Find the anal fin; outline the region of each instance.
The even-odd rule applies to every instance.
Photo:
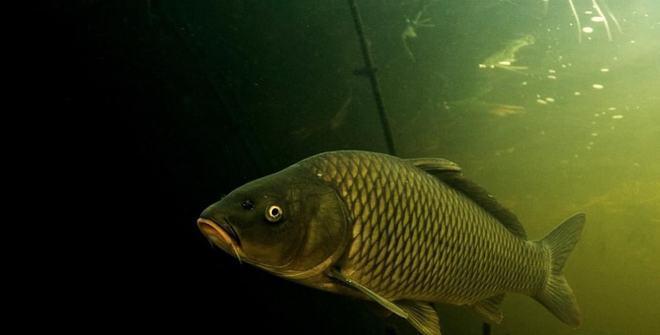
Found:
[[[441,335],[438,315],[436,311],[430,303],[410,300],[405,300],[397,302],[403,310],[407,312],[408,316],[407,320],[423,335]]]
[[[501,294],[478,302],[472,305],[473,310],[481,316],[488,322],[497,324],[501,323],[503,318],[503,314],[500,308],[501,303],[504,297],[504,294]]]

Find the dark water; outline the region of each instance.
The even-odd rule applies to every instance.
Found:
[[[659,334],[658,312],[660,304],[660,96],[660,2],[653,0],[598,0],[602,18],[591,0],[573,0],[582,29],[579,35],[569,1],[479,0],[457,1],[371,0],[358,1],[379,77],[397,152],[402,157],[438,156],[460,163],[467,176],[484,186],[521,218],[531,238],[540,238],[564,218],[577,211],[587,212],[587,227],[565,271],[584,312],[584,323],[578,331],[568,328],[528,297],[508,296],[504,303],[505,322],[493,328],[493,334]],[[125,280],[145,289],[134,298],[156,313],[147,323],[158,329],[173,326],[205,327],[225,335],[226,324],[238,325],[247,333],[332,334],[389,334],[415,334],[409,326],[396,320],[384,321],[362,303],[305,288],[258,271],[210,248],[193,224],[200,210],[241,184],[319,152],[338,149],[387,150],[368,81],[353,72],[364,66],[347,1],[151,1],[88,1],[73,5],[51,5],[58,24],[79,44],[82,81],[75,98],[82,98],[99,115],[118,119],[130,131],[113,134],[129,148],[127,169],[135,173],[135,208],[148,209],[121,226],[128,232],[141,221],[159,222],[149,249],[135,275]],[[444,334],[481,334],[480,319],[460,307],[438,307]],[[142,319],[139,313],[127,312],[133,319]],[[246,316],[254,322],[236,321]]]

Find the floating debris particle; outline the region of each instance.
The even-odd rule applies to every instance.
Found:
[[[619,114],[615,115],[612,115],[612,119],[622,119],[623,117],[623,115]]]
[[[507,117],[513,115],[520,114],[525,112],[525,108],[522,106],[513,105],[497,104],[493,104],[488,112],[492,115],[500,117]]]
[[[604,22],[605,20],[605,18],[601,16],[593,16],[592,18],[591,16],[591,21],[594,22]]]
[[[550,69],[549,68],[548,73],[554,74],[557,72],[553,69]]]
[[[547,97],[544,99],[548,102],[553,103],[555,102],[555,99],[551,97]]]
[[[537,99],[537,101],[536,99],[537,103],[544,105],[548,104],[547,103],[547,101],[543,99]]]
[[[609,107],[608,110],[610,111],[614,111],[618,108],[614,107]]]
[[[602,68],[601,67],[600,72],[606,73],[610,71],[609,68]]]
[[[598,89],[599,90],[604,88],[605,87],[601,84],[594,84],[591,86],[595,89]]]
[[[596,137],[598,136],[598,133],[597,132],[593,132],[592,134],[591,132],[591,136]]]
[[[554,75],[548,75],[547,78],[552,80],[556,80],[558,78]]]
[[[599,113],[595,113],[594,115],[595,117],[599,117],[601,115]]]
[[[523,86],[525,86],[529,83],[527,81],[523,81],[521,84]]]
[[[582,28],[582,31],[587,34],[589,34],[593,32],[595,30],[591,27],[587,27],[589,26]]]
[[[581,94],[581,92],[577,91],[575,91],[574,94],[576,96],[580,96]]]

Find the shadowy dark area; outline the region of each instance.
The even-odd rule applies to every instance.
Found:
[[[210,78],[185,30],[163,17],[147,12],[146,5],[156,5],[156,1],[85,1],[75,5],[53,2],[39,11],[50,24],[42,48],[50,51],[50,58],[43,65],[45,77],[52,78],[49,92],[44,98],[53,110],[61,110],[71,122],[66,128],[67,143],[76,145],[75,169],[67,172],[83,180],[83,189],[94,189],[78,207],[98,218],[80,239],[87,248],[68,251],[83,263],[85,278],[75,289],[85,292],[90,304],[80,315],[98,330],[111,329],[160,331],[183,330],[188,332],[290,334],[383,334],[385,326],[361,304],[285,281],[238,262],[218,250],[213,250],[197,230],[195,220],[204,208],[235,187],[273,170],[272,159],[261,152],[249,124],[240,116],[243,110],[231,78]],[[220,61],[230,71],[239,59]]]

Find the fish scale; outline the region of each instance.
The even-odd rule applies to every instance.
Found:
[[[540,248],[513,235],[484,210],[467,197],[436,178],[404,161],[393,157],[361,152],[343,152],[319,155],[300,163],[309,167],[326,182],[334,187],[347,206],[353,226],[352,242],[342,264],[342,272],[388,299],[412,299],[459,304],[469,304],[508,291],[512,291],[530,294],[540,289],[547,274],[544,253]]]
[[[243,185],[204,210],[197,222],[199,229],[214,244],[238,258],[277,275],[323,290],[370,299],[409,322],[424,335],[440,335],[438,316],[430,303],[441,302],[459,305],[469,304],[489,322],[499,323],[504,318],[498,307],[506,292],[524,293],[535,299],[566,324],[576,327],[581,323],[581,314],[574,295],[563,273],[565,262],[579,239],[586,217],[580,213],[569,217],[541,240],[528,242],[525,231],[514,215],[500,205],[482,189],[462,176],[456,164],[443,159],[425,158],[406,160],[383,154],[357,151],[337,151],[318,154],[280,171]]]

